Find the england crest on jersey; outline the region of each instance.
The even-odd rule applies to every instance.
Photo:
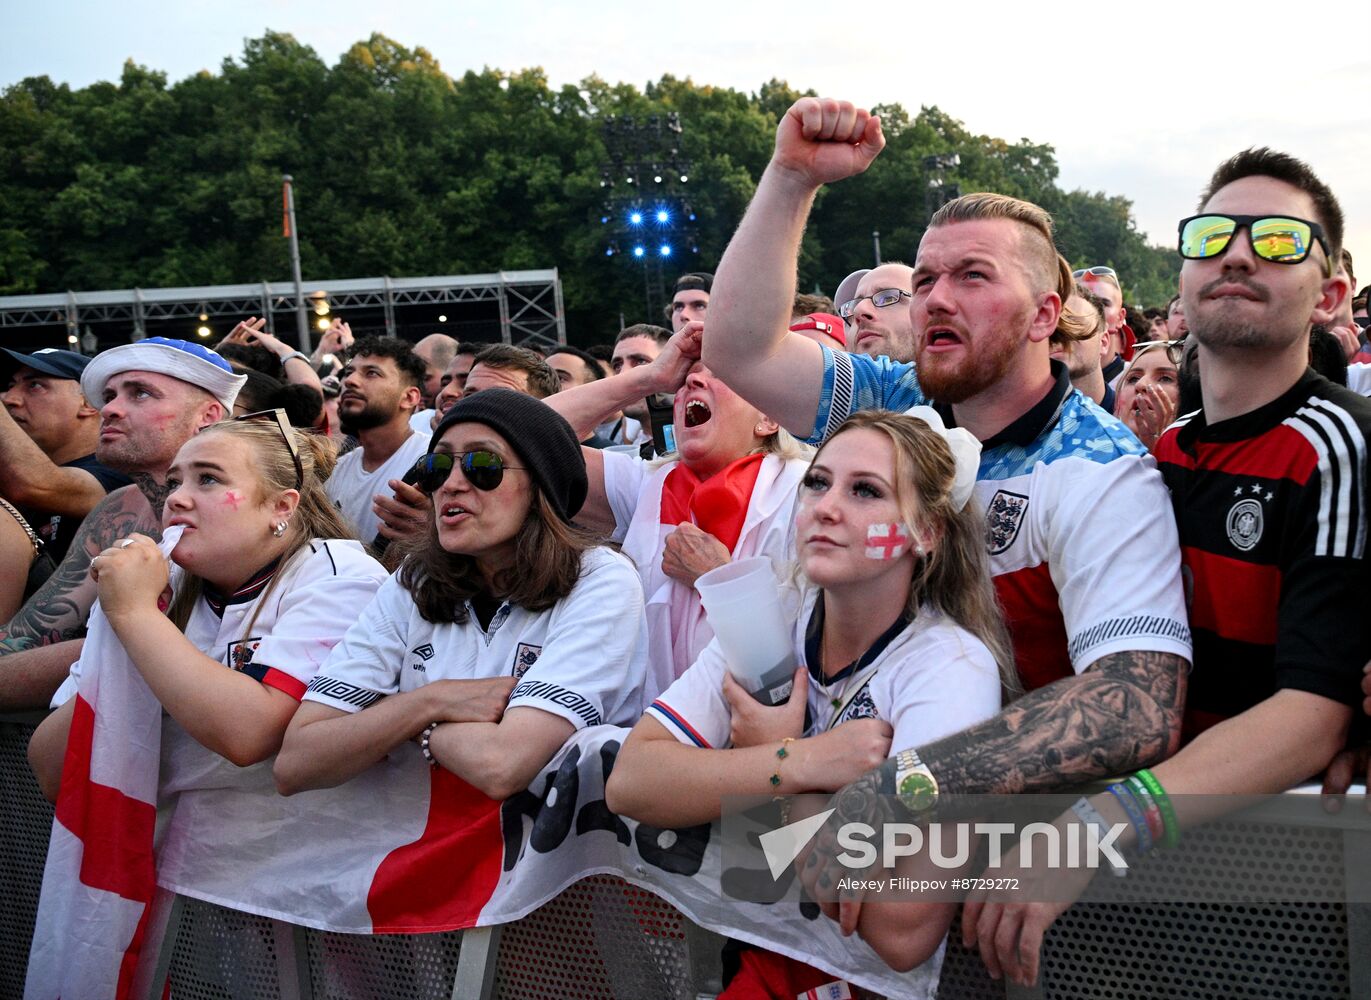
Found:
[[[526,643],[519,643],[516,649],[512,674],[516,679],[520,679],[536,662],[541,652],[542,646]]]
[[[987,508],[987,548],[990,555],[996,555],[1004,552],[1013,544],[1020,530],[1029,501],[1029,497],[1006,490],[997,490]]]
[[[232,669],[240,671],[252,663],[254,655],[262,640],[260,636],[231,643],[228,646],[228,664]]]

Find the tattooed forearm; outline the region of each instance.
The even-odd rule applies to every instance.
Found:
[[[1174,753],[1178,746],[1188,663],[1180,656],[1158,652],[1131,651],[1104,657],[1080,675],[1055,682],[1020,698],[991,720],[917,749],[936,777],[941,794],[975,794],[1058,790],[1146,766]]]
[[[96,596],[96,588],[89,576],[90,560],[117,540],[136,531],[160,538],[160,528],[143,493],[133,487],[125,487],[110,494],[86,517],[65,558],[52,575],[0,631],[0,656],[84,635],[86,621]]]
[[[158,481],[148,474],[144,473],[135,473],[132,478],[135,484],[145,497],[151,509],[153,521],[156,525],[160,525],[165,501],[171,492],[165,481]]]

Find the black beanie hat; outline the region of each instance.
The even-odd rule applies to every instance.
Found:
[[[570,521],[579,511],[587,498],[588,480],[580,444],[568,422],[543,402],[528,395],[504,388],[491,388],[462,399],[450,408],[433,433],[428,450],[432,454],[437,443],[448,429],[455,424],[475,422],[487,426],[501,434],[517,454],[553,508],[564,521]]]

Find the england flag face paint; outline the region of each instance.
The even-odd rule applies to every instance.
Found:
[[[878,522],[870,525],[867,530],[867,543],[864,551],[867,558],[879,561],[890,561],[900,558],[909,547],[910,537],[904,523],[890,523]]]

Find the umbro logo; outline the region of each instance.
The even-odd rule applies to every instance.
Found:
[[[425,643],[410,651],[426,661],[432,658],[434,654],[434,650],[431,644]]]

